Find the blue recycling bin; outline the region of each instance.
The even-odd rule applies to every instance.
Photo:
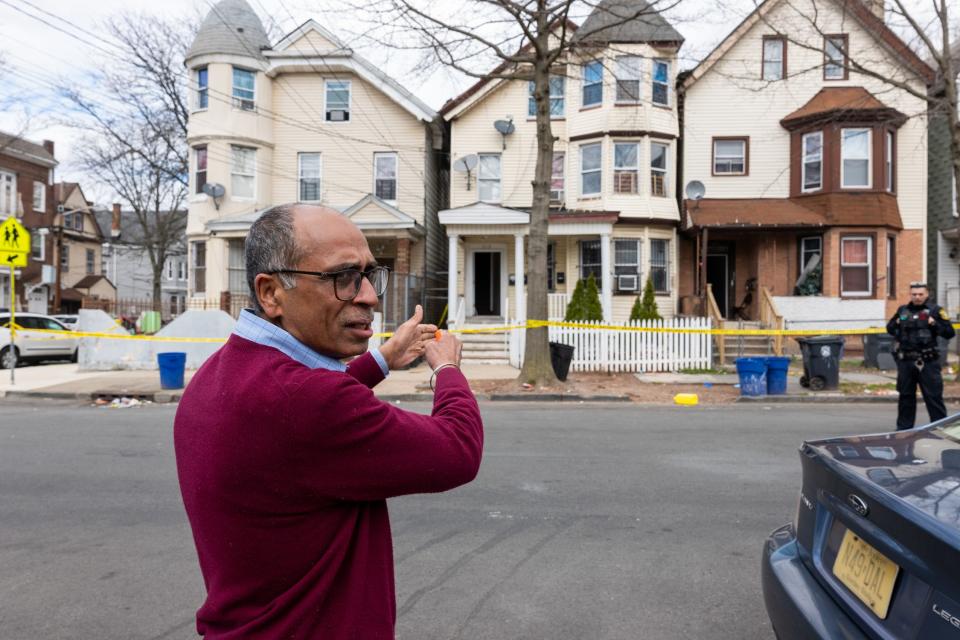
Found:
[[[160,374],[161,389],[180,389],[184,387],[184,378],[186,358],[186,352],[168,352],[157,354],[157,358]]]
[[[786,357],[777,357],[773,356],[764,358],[767,369],[767,394],[772,395],[782,395],[786,394],[787,388],[787,378],[790,362],[790,358]]]
[[[737,371],[739,376],[741,396],[762,396],[767,394],[767,366],[764,358],[737,358],[735,362]]]

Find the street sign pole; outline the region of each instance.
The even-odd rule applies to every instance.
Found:
[[[15,373],[17,357],[16,344],[16,326],[15,309],[16,305],[15,290],[15,268],[12,264],[10,267],[10,281],[11,293],[10,297],[11,303],[10,310],[10,329],[11,343],[10,347],[11,351],[11,365],[10,369],[11,379],[11,386],[15,385]]]

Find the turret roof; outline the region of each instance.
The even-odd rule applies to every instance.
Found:
[[[263,59],[262,50],[270,47],[267,35],[260,20],[246,0],[220,0],[206,16],[186,56],[186,60],[202,55],[219,54],[228,54]]]

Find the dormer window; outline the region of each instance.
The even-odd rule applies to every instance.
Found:
[[[255,72],[237,67],[233,67],[233,84],[232,88],[233,106],[243,110],[255,110]]]
[[[846,34],[830,35],[824,38],[824,80],[846,80],[848,77],[848,44],[849,40]]]
[[[871,188],[871,130],[864,128],[844,128],[841,133],[841,187],[846,188]]]
[[[596,60],[583,65],[583,72],[582,97],[582,107],[588,107],[602,104],[602,92],[603,70],[601,61]]]
[[[345,122],[350,120],[351,85],[351,81],[347,80],[327,80],[325,83],[325,120],[328,122]]]

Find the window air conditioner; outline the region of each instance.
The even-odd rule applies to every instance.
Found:
[[[617,285],[618,289],[622,291],[637,291],[639,283],[639,275],[619,275],[617,279],[618,280]]]
[[[327,110],[327,121],[341,122],[349,120],[349,111],[341,109],[335,110]]]

